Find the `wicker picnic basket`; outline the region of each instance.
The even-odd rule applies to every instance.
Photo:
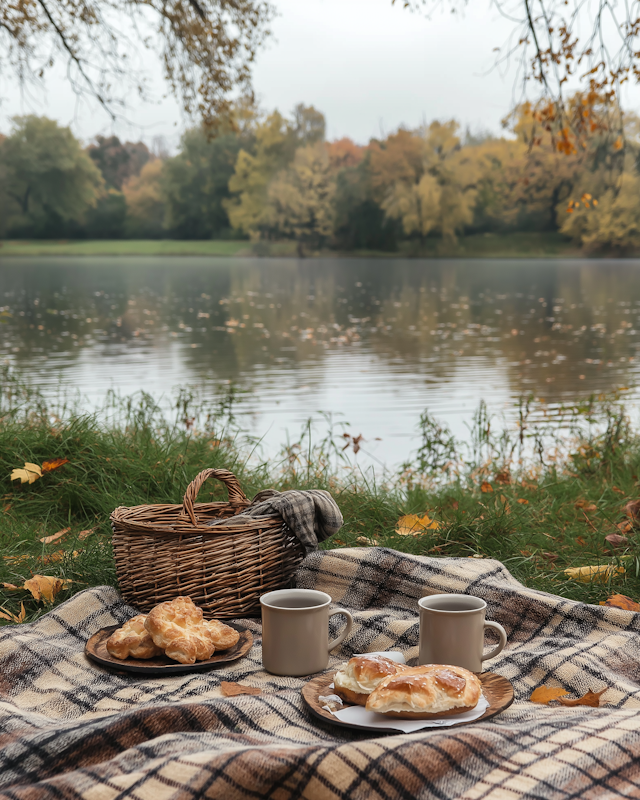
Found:
[[[259,596],[265,592],[290,586],[293,576],[304,555],[301,544],[279,516],[239,522],[232,525],[209,527],[205,524],[213,519],[232,517],[250,504],[234,475],[225,469],[205,469],[191,482],[186,491],[182,505],[159,504],[117,508],[111,515],[113,549],[119,586],[125,600],[142,611],[149,611],[157,604],[182,595],[189,596],[203,611],[206,618],[230,618],[256,615],[260,613]],[[199,490],[208,478],[215,478],[226,484],[229,502],[195,503]]]

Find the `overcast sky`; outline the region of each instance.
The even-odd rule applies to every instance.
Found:
[[[500,17],[487,0],[475,0],[461,17],[446,11],[436,11],[430,19],[403,9],[401,1],[392,6],[391,0],[273,0],[279,14],[272,24],[273,37],[258,57],[254,72],[254,87],[263,107],[288,113],[298,101],[314,105],[326,114],[328,138],[350,137],[364,144],[370,137],[388,133],[402,124],[413,127],[426,120],[455,118],[473,130],[500,131],[500,120],[520,96],[514,69],[494,70],[495,48],[503,45],[512,30],[512,24]],[[115,133],[124,139],[143,139],[150,144],[160,136],[173,151],[186,124],[174,99],[141,105],[134,101],[128,113],[129,122],[112,123],[98,107],[78,102],[60,72],[48,80],[46,93],[36,93],[26,100],[14,85],[0,84],[0,130],[8,130],[11,115],[23,113],[44,114],[70,126],[86,143],[99,133]],[[149,56],[148,69],[150,77],[159,73],[159,66]],[[156,80],[156,96],[161,97],[166,88]]]

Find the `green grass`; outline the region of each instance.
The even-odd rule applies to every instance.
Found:
[[[304,438],[268,464],[246,459],[252,444],[234,429],[224,400],[214,412],[202,409],[194,429],[187,430],[183,421],[193,413],[183,402],[174,421],[164,419],[149,396],[121,401],[109,419],[52,410],[38,396],[5,373],[0,388],[0,480],[3,484],[0,524],[0,583],[20,586],[36,573],[72,581],[56,596],[54,605],[86,587],[104,584],[117,585],[110,543],[109,513],[117,506],[180,501],[189,481],[204,467],[225,467],[236,473],[248,497],[264,488],[325,488],[332,492],[344,515],[344,528],[322,547],[335,548],[377,545],[428,557],[496,558],[504,563],[516,578],[531,587],[594,604],[617,592],[640,600],[640,544],[633,528],[624,533],[627,541],[615,549],[604,537],[628,526],[624,505],[639,496],[640,438],[628,426],[620,406],[603,401],[600,434],[572,444],[565,462],[549,460],[504,473],[505,459],[492,444],[475,462],[458,460],[453,472],[444,473],[438,464],[441,453],[428,425],[423,425],[423,447],[402,473],[377,482],[372,476],[348,468],[330,437],[314,445]],[[24,602],[27,620],[33,620],[52,606],[35,600],[28,592],[0,586],[0,605],[15,614]],[[52,458],[67,458],[70,462],[29,485],[10,481],[10,472],[28,462],[39,464]],[[626,571],[600,583],[582,583],[568,579],[563,569],[587,565],[623,565]],[[395,530],[400,515],[425,512],[439,523],[439,528],[417,536],[400,536]],[[211,481],[201,491],[199,500],[225,499],[224,487]],[[71,531],[60,541],[45,545],[39,540],[68,527]],[[594,405],[587,411],[594,419]]]
[[[292,241],[271,242],[225,241],[139,240],[75,241],[7,241],[0,241],[0,256],[108,256],[159,256],[163,255],[226,256],[298,257],[296,243]],[[454,246],[437,239],[428,239],[423,247],[414,242],[402,242],[397,252],[358,250],[353,251],[325,250],[307,253],[311,257],[361,257],[386,258],[409,257],[439,258],[446,257],[501,258],[531,258],[574,257],[580,255],[580,249],[558,233],[510,233],[506,234],[478,234],[460,238]]]

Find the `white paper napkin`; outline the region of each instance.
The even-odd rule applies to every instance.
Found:
[[[334,716],[341,721],[365,727],[382,728],[410,733],[427,728],[451,726],[463,722],[470,722],[480,717],[490,705],[482,695],[477,706],[470,711],[455,715],[431,720],[406,720],[389,718],[384,715],[368,711],[364,707],[356,705],[339,710],[333,711]]]

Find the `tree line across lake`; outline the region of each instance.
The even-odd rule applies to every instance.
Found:
[[[640,123],[634,115],[625,115],[624,135],[612,143],[603,124],[590,123],[580,139],[555,131],[528,103],[511,112],[506,136],[464,134],[455,121],[434,122],[414,131],[404,128],[360,146],[347,138],[326,141],[324,116],[314,108],[299,104],[289,118],[277,112],[262,115],[250,103],[236,105],[232,118],[220,120],[215,137],[196,127],[185,132],[176,156],[154,156],[144,143],[121,142],[117,137],[99,137],[85,149],[69,130],[42,116],[15,117],[12,130],[0,139],[0,238],[249,239],[253,241],[294,239],[301,253],[329,246],[341,250],[421,250],[431,238],[455,243],[457,237],[475,233],[497,234],[521,231],[559,232],[590,251],[626,252],[640,247]],[[587,120],[589,107],[579,94],[572,100],[575,117]]]

